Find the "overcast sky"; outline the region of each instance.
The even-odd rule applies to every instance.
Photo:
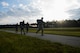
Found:
[[[60,20],[71,19],[79,19],[80,17],[80,0],[0,0],[0,24],[14,24],[18,23],[23,20],[26,22],[33,23],[37,21],[35,20],[42,18],[40,17],[44,17],[44,21]]]

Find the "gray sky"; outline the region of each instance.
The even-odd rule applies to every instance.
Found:
[[[79,13],[80,15],[80,0],[0,0],[0,24],[13,24],[18,23],[23,20],[25,20],[25,22],[33,23],[37,21],[36,20],[41,18],[43,16],[44,17],[44,21],[60,20],[71,19],[79,19],[80,17]]]

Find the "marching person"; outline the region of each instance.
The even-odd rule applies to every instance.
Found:
[[[18,24],[17,22],[15,29],[16,27],[16,34],[18,31]]]
[[[37,34],[40,30],[41,32],[42,37],[43,35],[43,17],[39,20],[37,20],[37,26],[38,28],[36,32]]]
[[[20,22],[21,34],[21,36],[23,32],[25,36],[25,29],[24,31],[25,26],[24,21],[22,22]]]
[[[29,28],[29,23],[27,21],[26,26],[26,31],[28,34]]]

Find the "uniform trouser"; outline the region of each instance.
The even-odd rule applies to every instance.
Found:
[[[27,27],[26,31],[28,34],[28,30],[29,30]]]
[[[36,32],[37,34],[40,30],[41,32],[42,37],[43,35],[43,28],[38,28],[37,32]]]
[[[25,36],[25,33],[24,28],[21,28],[21,36],[23,32]]]
[[[16,28],[16,34],[18,32],[18,28]]]

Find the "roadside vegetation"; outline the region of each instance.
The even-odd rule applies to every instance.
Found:
[[[73,36],[80,37],[80,28],[44,28],[44,33],[47,34],[52,34],[55,35],[53,34],[58,35],[71,36]],[[30,27],[29,32],[34,32],[35,33],[37,29],[35,28],[31,28]],[[15,28],[5,28],[5,30],[14,30],[15,32]],[[19,30],[20,32],[20,29]]]
[[[58,35],[71,36],[75,36],[80,37],[80,28],[45,28],[44,31],[44,33],[48,34],[52,34],[55,35],[53,34]],[[36,29],[30,29],[30,32],[36,32]]]
[[[80,53],[80,48],[77,48],[66,45],[64,45],[57,43],[53,43],[49,41],[38,39],[36,38],[23,35],[17,34],[6,32],[4,32],[0,31],[0,53]]]

